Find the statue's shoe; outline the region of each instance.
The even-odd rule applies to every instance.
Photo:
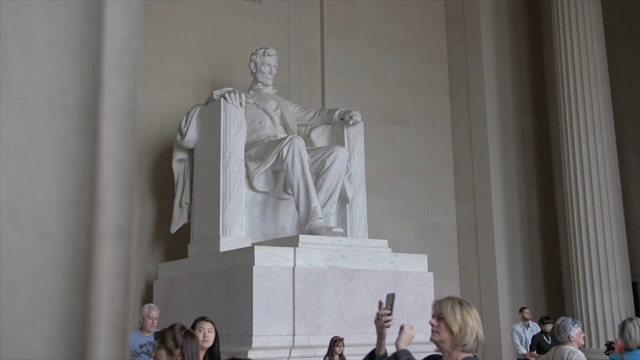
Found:
[[[323,236],[338,237],[344,237],[345,233],[343,229],[339,227],[335,226],[331,226],[327,224],[323,221],[317,221],[312,223],[307,226],[307,231],[309,235]]]

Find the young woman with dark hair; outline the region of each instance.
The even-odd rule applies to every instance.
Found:
[[[206,316],[200,316],[193,321],[191,328],[195,333],[199,341],[199,360],[221,360],[220,352],[219,337],[218,331],[212,319]]]
[[[333,336],[330,341],[327,352],[323,360],[346,360],[346,357],[344,355],[344,338],[340,336]]]

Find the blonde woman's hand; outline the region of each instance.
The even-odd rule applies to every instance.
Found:
[[[398,337],[395,343],[397,350],[403,350],[408,348],[412,341],[414,337],[415,333],[415,328],[411,325],[406,323],[401,325]]]

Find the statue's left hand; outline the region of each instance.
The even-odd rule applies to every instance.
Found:
[[[245,95],[243,92],[236,90],[231,90],[226,92],[223,96],[226,101],[232,105],[236,107],[241,107],[245,106],[246,98],[245,100]]]
[[[346,111],[342,111],[339,115],[339,119],[340,121],[344,121],[347,125],[353,125],[357,124],[362,123],[362,119],[361,115],[358,111],[350,110],[344,110]]]

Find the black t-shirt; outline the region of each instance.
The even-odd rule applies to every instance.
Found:
[[[423,359],[424,360],[442,360],[443,358],[444,357],[440,354],[432,354]],[[464,358],[463,360],[479,360],[475,355],[473,356],[469,356]]]
[[[534,352],[538,354],[543,355],[549,352],[551,348],[552,348],[558,344],[558,342],[554,334],[541,331],[532,337],[529,351]]]

